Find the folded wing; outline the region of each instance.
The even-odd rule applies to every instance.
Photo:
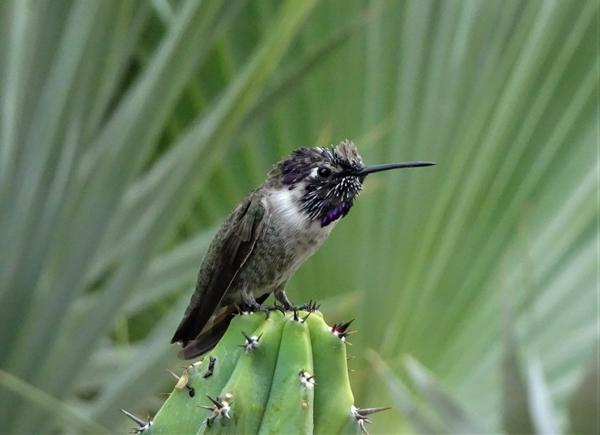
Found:
[[[204,337],[208,340],[217,340],[225,331],[230,320],[230,316],[221,316],[222,320],[210,322],[211,316],[219,311],[222,313],[226,307],[220,307],[221,302],[229,289],[236,276],[251,254],[258,239],[264,230],[265,226],[265,210],[259,195],[252,194],[239,205],[228,218],[213,239],[199,271],[196,288],[184,316],[171,340],[172,343],[181,342],[184,347],[193,339]],[[207,346],[202,343],[195,343],[199,349]]]

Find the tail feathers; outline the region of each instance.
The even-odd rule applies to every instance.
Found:
[[[214,348],[226,331],[233,316],[229,315],[224,317],[219,321],[212,324],[209,329],[205,330],[197,337],[184,346],[184,347],[178,354],[179,357],[183,359],[192,359],[202,355]]]
[[[183,348],[178,354],[179,357],[185,359],[191,359],[201,355],[209,351],[214,348],[220,339],[225,333],[237,309],[236,305],[231,304],[219,306],[205,324],[200,324],[194,310],[187,314],[178,327],[176,332],[170,343],[181,342]],[[269,295],[269,293],[265,293],[256,299],[259,304],[262,304]]]
[[[179,324],[176,331],[171,339],[171,343],[181,342],[183,346],[184,346],[198,335],[206,325],[208,319],[210,318],[201,314],[201,306],[192,300],[183,318]],[[194,307],[191,310],[190,307]]]

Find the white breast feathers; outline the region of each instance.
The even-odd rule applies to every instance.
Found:
[[[308,218],[300,209],[300,189],[289,190],[285,188],[273,191],[270,197],[270,202],[273,212],[273,218],[277,219],[282,224],[290,227],[289,229],[293,231],[305,231],[308,223],[309,223]]]

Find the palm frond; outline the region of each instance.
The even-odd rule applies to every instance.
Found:
[[[416,159],[437,161],[432,170],[387,174],[367,181],[363,195],[326,244],[294,277],[288,287],[293,300],[323,299],[326,315],[356,317],[359,334],[353,337],[354,388],[360,399],[387,391],[381,384],[368,381],[375,369],[394,387],[390,393],[408,413],[392,413],[372,428],[382,433],[410,421],[421,431],[441,430],[440,411],[424,407],[430,380],[444,394],[435,400],[460,398],[460,408],[484,417],[473,426],[499,432],[502,382],[496,373],[504,356],[503,308],[510,299],[513,327],[526,361],[520,385],[534,397],[531,430],[563,430],[586,420],[581,398],[568,403],[597,341],[598,188],[598,2],[592,1],[507,0],[500,2],[426,0],[297,2],[194,0],[116,1],[54,1],[8,0],[0,8],[0,368],[32,388],[58,400],[57,428],[73,423],[71,414],[121,430],[115,419],[121,406],[151,412],[164,382],[162,369],[174,363],[167,336],[190,293],[197,267],[215,228],[241,197],[261,182],[273,163],[296,147],[355,139],[367,163]],[[14,396],[14,390],[0,384],[0,409],[0,420],[9,431],[31,432],[48,413],[48,407],[28,410],[33,396]],[[419,365],[402,365],[408,353]],[[463,418],[453,428],[466,427]]]

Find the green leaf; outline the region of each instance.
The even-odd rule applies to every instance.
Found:
[[[76,355],[86,355],[84,349],[88,349],[92,344],[87,337],[98,337],[101,330],[110,326],[108,314],[118,308],[127,295],[122,289],[130,287],[144,266],[150,254],[159,246],[158,231],[167,229],[175,222],[178,214],[175,210],[182,205],[182,200],[190,189],[189,178],[195,173],[197,162],[203,162],[206,168],[210,164],[208,158],[214,159],[224,147],[223,143],[231,133],[235,132],[236,118],[239,123],[244,113],[257,95],[259,87],[275,69],[277,62],[285,52],[300,24],[310,10],[311,4],[306,2],[300,6],[284,5],[279,21],[279,31],[275,31],[259,48],[247,67],[232,84],[212,112],[199,120],[172,149],[172,153],[164,158],[168,161],[170,155],[177,155],[179,159],[177,169],[164,183],[153,207],[157,212],[148,215],[146,222],[140,223],[139,227],[143,232],[128,249],[138,252],[138,256],[127,256],[128,259],[101,291],[104,295],[102,304],[92,312],[83,327],[68,345]],[[62,388],[66,379],[55,378],[53,382],[54,388]],[[53,354],[58,362],[63,349],[59,345]],[[55,369],[51,354],[46,368],[51,371]],[[75,371],[80,363],[77,358],[73,358],[70,364]]]
[[[100,4],[96,3],[88,5],[83,1],[77,1],[73,6],[65,22],[65,30],[39,98],[39,102],[33,115],[20,150],[19,160],[12,164],[18,170],[1,186],[6,187],[6,195],[0,196],[2,209],[11,211],[0,216],[0,245],[12,247],[2,262],[0,270],[0,286],[3,290],[0,296],[0,302],[5,306],[14,307],[18,298],[18,292],[28,287],[28,275],[23,272],[25,251],[29,245],[32,232],[26,229],[34,226],[34,219],[38,217],[49,186],[43,175],[50,170],[52,160],[55,156],[61,118],[65,113],[68,101],[68,89],[73,86],[79,65],[78,61],[82,56],[92,28],[92,23]],[[9,310],[0,325],[0,337],[3,343],[10,344],[15,335],[11,332],[20,321],[19,311]],[[19,20],[20,8],[15,11]],[[3,352],[1,360],[5,360],[6,356]],[[12,157],[7,156],[9,163]],[[17,64],[20,60],[14,59]]]
[[[166,367],[174,368],[182,363],[177,361],[173,346],[169,345],[170,338],[178,323],[187,303],[187,298],[181,298],[180,302],[173,306],[138,347],[127,364],[119,370],[118,374],[114,376],[106,383],[100,396],[90,411],[91,418],[109,425],[119,414],[119,409],[127,406],[139,396],[157,393],[157,383],[146,381],[150,379],[163,379],[163,383],[169,380]]]
[[[443,424],[444,432],[449,433],[484,433],[485,431],[479,422],[475,420],[473,416],[469,414],[457,400],[449,395],[438,383],[424,367],[413,358],[408,357],[405,362],[408,375],[415,386],[420,393],[426,400],[430,408],[436,413]]]
[[[63,216],[62,225],[56,236],[62,243],[53,254],[57,260],[51,274],[44,282],[45,286],[40,291],[42,295],[49,288],[56,289],[49,298],[47,294],[30,313],[28,334],[23,336],[17,356],[30,355],[26,360],[15,360],[12,365],[19,370],[28,371],[31,359],[38,353],[46,353],[49,346],[53,344],[51,337],[64,317],[65,302],[77,296],[82,290],[82,274],[95,252],[104,228],[109,220],[111,209],[115,207],[124,189],[124,185],[144,160],[144,148],[149,149],[172,105],[199,61],[209,48],[194,51],[192,47],[202,45],[212,32],[218,10],[218,6],[190,1],[180,11],[178,22],[164,41],[145,72],[111,117],[91,147],[90,153],[94,155],[93,160],[80,160],[80,175],[87,179],[85,195],[81,196],[76,192],[66,199],[65,209],[70,211],[71,216]],[[77,202],[77,210],[71,206]],[[60,288],[60,296],[55,292]]]
[[[277,28],[263,43],[245,69],[229,87],[211,113],[198,120],[163,159],[170,162],[170,156],[178,156],[178,167],[165,182],[153,207],[155,212],[145,216],[145,222],[140,222],[137,229],[142,231],[142,236],[134,240],[127,250],[135,251],[136,255],[127,255],[127,260],[100,291],[104,299],[86,318],[79,331],[63,329],[56,334],[61,338],[53,346],[37,378],[48,391],[57,392],[65,389],[72,381],[74,374],[81,370],[82,364],[95,342],[110,326],[111,314],[120,306],[127,296],[123,289],[131,288],[162,239],[157,237],[159,229],[165,233],[176,220],[178,214],[172,210],[182,206],[182,198],[189,189],[189,177],[196,172],[196,164],[200,161],[207,167],[224,148],[224,143],[236,129],[236,125],[243,119],[243,115],[257,96],[261,85],[274,70],[313,3],[305,1],[301,4],[289,3],[283,5]],[[118,170],[119,166],[107,163],[106,171]],[[66,362],[63,356],[67,351],[73,356]],[[50,377],[51,372],[58,374]],[[89,211],[93,208],[90,202]]]
[[[68,405],[27,383],[8,372],[0,369],[0,385],[12,393],[27,400],[29,404],[34,405],[35,409],[42,409],[61,420],[61,422],[67,425],[72,429],[86,433],[111,433],[110,430],[84,416],[72,407]],[[47,425],[44,429],[48,429]]]
[[[540,362],[536,360],[531,360],[527,366],[527,375],[528,393],[529,411],[537,434],[560,434],[557,424],[555,413],[544,377]]]
[[[598,410],[600,407],[599,387],[600,383],[600,346],[596,341],[591,359],[581,377],[569,403],[569,432],[576,434],[591,434],[600,432],[600,420],[598,416]]]
[[[440,433],[444,431],[443,426],[441,426],[439,420],[433,418],[423,412],[413,396],[401,380],[393,372],[376,352],[370,350],[367,354],[369,360],[383,381],[399,409],[419,433]]]
[[[522,363],[521,358],[513,331],[509,323],[511,320],[507,318],[506,324],[504,352],[502,364],[503,399],[502,416],[503,429],[509,434],[535,433],[535,425],[529,410],[528,389],[522,368]]]
[[[130,297],[120,311],[125,315],[132,316],[140,312],[169,295],[188,287],[196,277],[199,261],[203,256],[214,233],[213,229],[200,233],[195,237],[156,257],[152,260],[132,292]],[[100,295],[93,293],[78,300],[75,310],[75,316],[81,316],[90,311],[101,299]]]

